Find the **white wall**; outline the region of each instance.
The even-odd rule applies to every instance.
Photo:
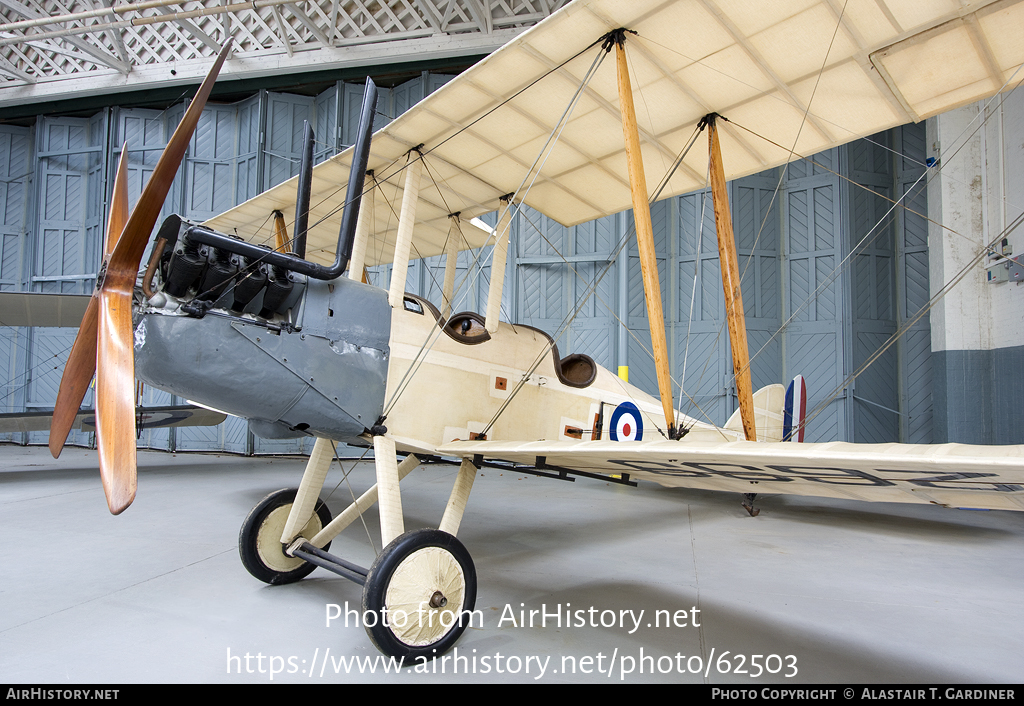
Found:
[[[1005,228],[1024,211],[1024,91],[998,97],[987,103],[977,103],[937,116],[928,123],[928,154],[939,161],[929,178],[929,215],[934,222],[929,227],[931,291],[934,295],[972,261],[984,245],[998,238]],[[987,350],[1024,345],[1024,286],[1013,283],[988,284],[984,266],[995,261],[987,257],[932,309],[932,350]],[[1006,235],[1014,256],[1024,255],[1024,225]]]

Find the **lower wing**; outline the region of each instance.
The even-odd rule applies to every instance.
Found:
[[[675,441],[607,442],[603,441],[539,442],[466,441],[448,443],[436,449],[440,455],[467,458],[477,462],[500,461],[525,467],[575,473],[625,476],[653,481],[663,485],[745,493],[780,493],[887,502],[933,503],[949,507],[1024,510],[1024,446],[986,446],[955,444],[927,445],[904,444],[812,443],[724,441],[709,434]]]

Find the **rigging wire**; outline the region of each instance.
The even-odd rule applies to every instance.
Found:
[[[912,317],[906,321],[859,367],[838,385],[831,394],[820,402],[807,414],[801,427],[806,428],[807,424],[827,408],[830,403],[889,348],[961,281],[1000,241],[1024,222],[1024,212],[1018,216],[991,241],[980,248],[978,252]]]
[[[486,434],[522,388],[542,361],[551,351],[556,342],[565,332],[582,309],[586,302],[596,289],[633,235],[635,228],[635,223],[622,238],[605,267],[590,285],[588,290],[580,299],[575,311],[568,313],[556,333],[551,339],[547,347],[541,351],[531,368],[522,378],[494,415],[482,433]],[[686,154],[695,142],[700,130],[696,128],[690,141],[683,149],[672,168],[662,181],[661,185],[649,202],[656,199],[669,182],[676,169],[682,164]],[[586,280],[570,265],[570,267],[585,284]],[[560,257],[568,263],[565,257],[551,244]],[[663,437],[668,438],[664,430],[656,427]]]
[[[968,139],[984,126],[989,117],[985,117],[957,149],[936,168],[922,173],[915,182],[905,189],[904,194],[895,200],[885,196],[868,187],[817,162],[810,158],[797,155],[801,159],[815,165],[841,179],[868,192],[873,196],[883,199],[891,204],[889,209],[876,222],[816,289],[794,310],[790,316],[750,359],[749,366],[786,327],[794,321],[797,315],[813,302],[824,288],[830,286],[850,265],[851,260],[864,247],[871,244],[883,231],[880,227],[898,207],[923,219],[950,233],[974,243],[969,237],[906,206],[902,202],[913,194],[918,184],[927,177],[927,183],[934,179],[967,143]],[[767,141],[776,146],[780,145],[744,126],[732,123],[753,135]],[[988,104],[978,115],[988,114]],[[1000,99],[1000,104],[1013,92],[1012,90]],[[969,126],[961,132],[957,140],[964,136]],[[1018,83],[1013,90],[1022,85]]]
[[[467,125],[466,128],[462,128],[464,129],[468,128],[470,126],[479,120],[480,120],[484,117],[490,113],[488,111],[488,113],[483,115],[478,118],[477,119],[474,123],[470,123],[470,125]],[[746,267],[750,267],[750,260],[754,258],[752,257],[750,258],[749,258],[748,262],[744,268],[744,273],[745,275]],[[455,136],[458,132],[443,140],[446,141],[450,139]],[[541,80],[541,78],[545,78],[543,76],[540,78],[536,81],[533,83],[536,83]],[[443,142],[443,141],[434,148],[432,149],[437,149],[438,146],[439,148],[441,143],[442,144]],[[526,86],[526,87],[519,91],[520,94],[521,93],[523,89],[524,90],[530,86]],[[693,299],[691,296],[691,309],[692,307]],[[759,231],[758,238],[760,238],[761,232],[762,231]],[[764,220],[762,223],[762,229],[763,231],[764,224]],[[502,106],[499,106],[492,110],[496,110]],[[567,59],[566,64],[568,60],[571,60],[571,58],[575,58],[575,56],[574,56],[569,59]],[[808,102],[808,112],[809,110],[810,102]],[[805,112],[805,120],[806,118],[807,112]],[[960,234],[956,234],[958,235],[962,235],[962,237],[967,237]],[[791,155],[794,154],[791,150]],[[845,4],[844,6],[844,12],[845,10]],[[835,40],[835,34],[833,39]],[[528,85],[534,85],[532,83]],[[890,209],[890,213],[892,210],[893,209]],[[564,64],[560,66],[562,66],[566,63],[562,63]],[[818,84],[815,84],[815,88],[816,86]],[[514,98],[516,96],[511,96]],[[900,201],[903,199],[901,197]],[[755,245],[756,243],[758,241],[755,241]],[[900,202],[895,202],[895,203],[899,203]],[[837,26],[837,30],[838,32],[838,28]],[[773,195],[773,199],[774,201],[774,197]],[[769,205],[769,209],[770,211],[770,207]],[[316,222],[320,222],[322,221],[318,221]],[[792,317],[791,320],[789,321],[792,321]],[[579,54],[576,55],[579,56]],[[547,75],[546,73],[545,77]],[[518,93],[516,94],[517,96],[518,94]],[[513,99],[512,98],[508,98],[511,99]],[[394,164],[393,161],[392,164]],[[864,240],[860,241],[863,242],[863,241]],[[579,52],[582,53],[584,52]],[[857,184],[860,185],[862,184]],[[776,192],[777,194],[777,189]],[[887,215],[888,217],[888,212]],[[702,227],[702,222],[701,225]],[[841,265],[842,267],[842,262]],[[593,46],[592,44],[591,46]],[[554,71],[553,69],[552,71]],[[820,74],[819,75],[820,77]],[[504,106],[504,103],[503,104]],[[803,123],[802,124],[803,126]],[[461,133],[461,130],[460,131]],[[905,195],[904,196],[905,198]],[[443,197],[442,198],[443,200]],[[885,216],[884,217],[885,219]],[[265,223],[264,224],[265,226]],[[866,236],[865,237],[866,239]],[[695,287],[695,284],[694,285]],[[784,325],[783,326],[784,328]],[[763,348],[762,349],[763,351]],[[760,353],[760,350],[759,351]],[[753,362],[753,359],[752,360]]]
[[[751,264],[756,258],[755,253],[759,242],[773,205],[781,189],[795,154],[795,150],[807,120],[810,109],[813,102],[837,35],[847,8],[848,0],[846,0],[840,13],[832,36],[816,78],[791,147],[788,151],[789,156],[784,164],[771,199],[765,213],[751,249],[751,254],[748,258],[740,275],[740,283],[744,278]],[[750,361],[746,367],[749,368]]]
[[[592,283],[586,279],[544,234],[542,229],[521,208],[516,211],[549,245],[584,285],[590,287]],[[597,291],[597,285],[592,286],[592,294],[608,311],[611,315],[626,331],[629,335],[649,358],[653,359],[653,353],[637,335],[618,315],[610,304],[605,301]],[[635,226],[626,231],[605,262],[605,270],[610,270],[624,248],[632,239],[635,233]],[[673,384],[679,388],[680,394],[688,398],[692,407],[696,407],[705,418],[708,424],[714,426],[714,422],[700,404],[689,395],[679,382],[673,379]],[[591,293],[584,293],[579,299],[578,306],[582,309]],[[627,389],[623,388],[623,393],[635,403],[638,402]],[[556,341],[561,335],[561,331],[558,336],[551,337]],[[605,271],[598,274],[603,277]]]
[[[753,362],[768,346],[796,317],[803,309],[816,300],[818,295],[823,288],[828,286],[849,267],[851,258],[858,253],[861,248],[871,244],[884,231],[881,227],[898,206],[948,231],[966,239],[966,236],[915,211],[901,203],[913,193],[917,184],[929,173],[925,171],[904,193],[899,199],[895,200],[889,198],[862,184],[856,182],[824,165],[820,165],[812,159],[805,157],[796,153],[795,146],[789,150],[791,156],[797,156],[870,193],[874,196],[882,198],[890,202],[891,206],[887,212],[871,227],[865,235],[850,251],[830,274],[791,315],[782,325],[761,347],[749,360],[745,369],[749,369]],[[1018,82],[1010,92],[1001,97],[997,94],[990,98],[984,107],[971,122],[973,124],[981,114],[986,116],[982,121],[971,133],[942,163],[938,169],[934,170],[929,179],[935,178],[948,161],[953,159],[967,143],[967,139],[978,131],[988,121],[988,109],[992,102],[999,99],[999,107],[1013,91],[1022,83]],[[738,127],[782,149],[787,148],[743,126],[732,122]],[[787,161],[772,197],[772,204],[782,184],[789,163]],[[750,264],[755,258],[756,239],[744,269],[744,276]],[[828,397],[829,401],[835,398],[848,382],[844,382]],[[771,202],[757,236],[759,239],[764,226],[771,211]],[[1005,81],[1002,88],[1010,84],[1022,67],[1019,68]],[[954,141],[955,145],[970,127],[970,123]],[[725,322],[718,328],[720,337]],[[877,355],[869,357],[871,361],[877,360]],[[884,344],[887,349],[891,343]]]
[[[526,187],[522,197],[524,200],[539,177],[555,143],[568,123],[568,119],[583,93],[585,88],[602,62],[606,52],[601,49],[595,58],[577,90],[531,166],[524,177],[518,189],[510,195],[504,208],[506,212],[511,208],[516,197]],[[411,366],[401,380],[392,399],[385,405],[385,417],[407,388],[411,379],[410,375],[421,366],[426,354],[436,342],[441,331],[440,327],[436,327],[436,332],[432,331],[422,345]],[[482,267],[479,263],[484,249],[480,248],[474,260],[463,279],[463,284],[472,273],[474,267],[479,267],[482,273]],[[424,157],[433,150],[422,153]],[[468,292],[462,294],[463,299]],[[539,359],[534,368],[540,363]],[[458,287],[461,292],[462,285]],[[527,181],[531,182],[526,186]],[[514,395],[510,394],[509,399]]]
[[[776,199],[784,183],[791,162],[804,127],[807,121],[809,113],[823,74],[847,9],[848,0],[845,0],[815,80],[813,88],[804,108],[792,145],[788,151],[789,157],[784,164],[778,179],[770,201],[762,219],[748,257],[739,278],[740,288],[750,266],[757,258],[757,248]],[[739,372],[734,374],[734,380],[741,374],[749,370],[757,354],[749,358],[743,369]],[[695,295],[697,274],[696,268],[700,263],[699,249],[695,257],[694,290]],[[697,385],[702,381],[711,360],[707,360]],[[716,345],[724,329],[725,322],[720,325],[715,341]],[[689,328],[690,322],[688,320],[687,349],[689,344]],[[701,224],[701,232],[703,229],[704,221],[702,215]],[[693,298],[691,298],[691,313],[692,315]],[[767,343],[757,352],[764,350]],[[705,203],[702,199],[702,210]],[[728,118],[722,118],[728,123]],[[683,369],[685,373],[685,359]],[[705,184],[705,193],[708,188]],[[710,172],[710,159],[708,168]]]
[[[342,472],[342,477],[334,487],[328,494],[326,498],[317,500],[317,507],[328,502],[340,486],[343,481],[346,485],[351,499],[351,505],[355,506],[357,502],[357,498],[351,484],[349,476],[364,459],[373,447],[367,447],[358,459],[353,462],[349,470],[345,471],[343,463],[337,452],[337,445],[333,440],[327,439],[332,446],[333,460],[337,461],[338,465]],[[360,520],[374,555],[377,555],[376,546],[365,520],[364,511],[361,510],[356,513]],[[314,508],[314,515],[317,513]]]
[[[913,192],[916,182],[914,186],[913,184],[897,202],[893,202],[893,208],[890,208],[888,212],[880,218],[878,223],[874,226],[872,228],[869,232],[861,241],[858,245],[854,247],[853,252],[845,258],[840,264],[838,270],[842,270],[846,266],[848,266],[843,263],[847,263],[852,254],[857,251],[860,246],[864,244],[865,241],[871,233],[878,229],[880,225],[886,221],[890,215],[893,209],[901,201],[909,194]],[[758,232],[758,236],[755,240],[755,244],[754,246],[756,250],[757,239],[759,239],[764,228],[767,218],[768,213],[770,213],[772,204],[769,204],[769,208],[764,220],[763,220]],[[783,173],[778,182],[775,191],[772,198],[773,203],[784,179],[785,171],[784,167]],[[754,259],[752,255],[748,260],[744,269],[744,274],[751,263],[749,262]],[[789,149],[789,152],[791,156],[795,155],[795,146],[796,142],[794,142],[794,146]],[[808,102],[807,110],[805,112],[804,116],[804,120],[805,120],[810,107],[810,102]],[[871,360],[872,361],[878,357],[876,356],[881,354],[880,351],[877,355],[872,357]],[[693,298],[691,298],[691,307],[692,309]],[[764,350],[764,345],[759,352],[759,353]],[[914,318],[915,322],[920,316]],[[835,37],[834,33],[832,40],[834,41]],[[814,88],[817,89],[817,81]],[[801,126],[801,130],[804,123],[802,121]],[[791,321],[793,317],[791,317],[787,324]],[[837,24],[836,32],[838,32],[838,26]],[[786,164],[786,168],[788,168],[788,161]],[[785,323],[782,328],[784,329],[786,325]],[[825,64],[823,62],[822,71]],[[799,134],[798,132],[797,141],[799,138]],[[845,4],[843,10],[845,13]],[[825,61],[827,63],[827,55]],[[698,256],[698,263],[699,261],[699,254]],[[777,331],[775,335],[779,334]],[[820,77],[820,71],[819,73],[819,79]],[[873,191],[872,189],[872,193],[876,193]],[[750,362],[752,363],[753,358]],[[573,269],[575,273],[575,269],[573,268]],[[813,300],[814,295],[812,295]],[[769,343],[770,341],[772,339],[769,339]],[[766,342],[765,346],[768,344]],[[750,364],[748,362],[748,367]],[[500,415],[501,410],[499,410]],[[538,228],[538,232],[540,232],[539,230]],[[876,235],[875,237],[877,237],[877,233]],[[984,251],[982,255],[983,257]],[[841,15],[840,18],[841,21]],[[831,49],[831,43],[830,46]],[[813,93],[812,96],[813,99]],[[865,188],[867,187],[862,187]],[[773,337],[774,339],[774,334]],[[685,366],[684,369],[685,371]],[[492,422],[493,424],[493,419]]]
[[[707,193],[711,166],[709,160],[704,189],[701,193],[701,209],[694,258],[694,275],[690,301],[690,305],[687,322],[686,341],[684,348],[684,355],[679,384],[681,390],[683,391],[687,366],[690,338],[696,295],[696,286],[699,278],[697,270],[701,265],[701,256],[707,199]],[[709,365],[709,360],[706,360],[696,386],[699,388]]]
[[[553,73],[560,70],[593,47],[599,45],[605,40],[603,36],[562,62],[547,71],[510,96],[466,124],[458,128],[455,132],[428,149],[424,150],[421,154],[425,157],[504,106]],[[310,230],[324,222],[341,211],[348,205],[348,201],[344,201],[318,220],[308,226]],[[319,201],[317,205],[322,204],[344,189],[348,185],[342,184]],[[408,163],[381,177],[383,181],[388,181],[397,175],[407,167]],[[400,156],[387,165],[375,170],[379,172],[385,172],[396,164],[400,160]]]
[[[631,239],[635,231],[635,225],[625,234],[599,276],[592,284],[589,291],[581,297],[576,312],[567,315],[568,321],[563,320],[556,336],[552,336],[552,342],[557,341],[582,309],[591,294],[595,295],[647,354],[653,358],[652,353],[637,336],[596,292],[599,282],[615,262],[620,252]],[[695,128],[693,133],[649,200],[650,203],[656,201],[699,137],[700,129]],[[550,242],[539,227],[519,208],[516,213],[520,213],[569,267],[576,276],[585,284],[589,284],[554,244]],[[712,426],[716,426],[707,413],[696,400],[686,392],[678,381],[673,380],[673,384],[679,388],[680,393],[690,400],[691,406],[696,407]],[[532,373],[551,349],[551,345],[540,355],[530,373]],[[492,425],[507,406],[507,403],[495,415],[491,422]],[[519,391],[521,385],[515,388],[509,396],[507,402]]]
[[[779,102],[787,108],[796,108],[791,100],[781,97],[776,90],[769,93],[765,91],[763,85],[759,86],[727,73],[721,69],[710,64],[703,58],[690,56],[670,46],[660,43],[645,35],[639,35],[640,41],[647,42],[669,52],[677,55],[690,63],[701,67],[749,89],[753,95],[763,96]],[[836,128],[846,134],[851,135],[846,141],[854,139],[853,132],[844,126],[816,113],[808,112],[807,115],[822,124]],[[901,154],[899,155],[911,161],[915,161],[911,156]],[[782,146],[782,150],[788,149]]]
[[[436,342],[442,332],[442,326],[433,326],[428,333],[426,338],[418,350],[409,368],[400,380],[390,400],[386,401],[383,416],[387,417],[410,383],[414,374],[425,361],[426,355]],[[473,274],[473,269],[478,266],[482,272],[482,265],[479,264],[485,248],[477,248],[477,252],[462,278],[453,289],[453,296],[455,292],[462,292],[457,301],[460,305],[468,294],[468,289],[464,290],[463,286]],[[461,222],[455,223],[460,242],[466,241],[461,231]],[[389,202],[390,212],[395,213],[393,206]],[[453,298],[453,311],[455,301]]]
[[[431,327],[424,341],[420,346],[408,369],[399,381],[391,398],[385,402],[383,417],[387,417],[411,382],[415,374],[426,360],[426,355],[433,347],[443,332],[441,325]],[[463,288],[474,274],[474,269],[482,273],[482,267],[480,263],[486,248],[482,247],[477,249],[474,258],[469,264],[461,279],[453,288],[453,312],[457,309],[469,294],[470,288]],[[460,241],[465,239],[461,234],[461,225],[458,225]],[[457,299],[454,298],[456,292],[460,292]]]

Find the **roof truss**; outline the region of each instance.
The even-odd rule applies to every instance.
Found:
[[[147,0],[115,3],[111,0],[0,0],[0,105],[66,97],[196,82],[228,37],[234,42],[233,59],[225,68],[223,80],[235,78],[488,53],[561,7],[567,0],[254,0]]]

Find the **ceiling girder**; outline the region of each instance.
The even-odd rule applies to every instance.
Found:
[[[317,70],[352,65],[353,55],[370,64],[422,60],[427,42],[434,57],[488,53],[560,7],[565,0],[221,0],[151,0],[113,4],[111,0],[0,0],[0,105],[132,89],[146,88],[166,81],[167,75],[176,75],[178,81],[189,81],[192,64],[207,64],[231,34],[235,45],[232,56],[245,60],[244,74],[250,77],[264,62],[268,72]],[[226,80],[242,74],[229,60],[222,74]]]

